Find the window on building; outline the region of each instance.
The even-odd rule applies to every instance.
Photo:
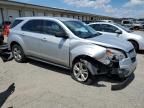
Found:
[[[78,16],[78,19],[80,19],[80,16]]]
[[[91,20],[93,20],[93,17],[91,17]]]
[[[82,21],[84,21],[84,16],[82,16]]]

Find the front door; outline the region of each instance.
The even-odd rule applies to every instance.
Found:
[[[43,58],[51,62],[59,64],[65,66],[69,66],[69,40],[70,42],[69,38],[56,37],[55,34],[59,32],[64,32],[64,31],[61,26],[57,23],[52,21],[48,21],[46,20],[42,23],[44,23],[43,29],[43,33],[44,33],[41,38],[41,42],[40,46],[41,50],[41,54]]]

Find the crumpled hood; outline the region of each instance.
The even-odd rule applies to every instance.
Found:
[[[134,48],[132,44],[129,42],[121,38],[112,36],[110,35],[106,35],[102,34],[104,35],[97,36],[93,38],[88,38],[88,40],[90,40],[94,41],[95,44],[107,47],[115,48],[123,50],[126,52],[128,52],[132,49]]]

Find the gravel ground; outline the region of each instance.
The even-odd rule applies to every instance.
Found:
[[[14,60],[9,62],[3,63],[1,59],[0,60],[0,99],[4,95],[7,99],[3,106],[3,108],[13,107],[14,108],[143,108],[144,104],[144,68],[144,54],[138,54],[137,59],[138,57],[138,66],[135,72],[135,77],[133,81],[128,85],[124,88],[116,91],[111,90],[111,85],[116,84],[117,84],[117,80],[109,80],[105,77],[99,79],[99,82],[91,86],[84,85],[77,82],[72,79],[71,78],[69,74],[69,70],[65,70],[57,67],[42,63],[30,60],[28,61],[30,62],[19,64],[21,63],[16,63]],[[7,93],[8,91],[7,87],[8,88],[12,83],[15,83],[15,89],[14,93]]]

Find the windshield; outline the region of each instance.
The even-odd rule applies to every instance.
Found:
[[[114,24],[116,25],[122,29],[130,33],[131,32],[133,31],[131,30],[127,27],[123,26],[119,24]]]
[[[79,21],[64,21],[63,23],[77,36],[81,38],[93,38],[93,37],[101,35],[101,34],[97,32],[92,28],[84,23]]]

